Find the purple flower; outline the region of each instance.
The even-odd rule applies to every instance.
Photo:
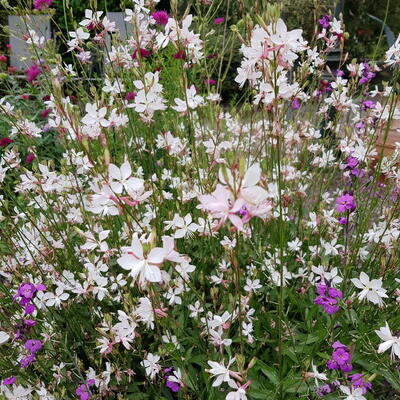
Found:
[[[368,389],[372,389],[372,386],[371,382],[364,381],[362,375],[363,374],[358,373],[357,374],[349,375],[349,377],[351,381],[352,386],[355,388],[361,388],[362,390],[362,394],[366,394],[367,390]]]
[[[339,77],[343,77],[345,74],[343,70],[338,69],[337,71],[336,69],[336,76]]]
[[[300,103],[298,99],[296,97],[292,102],[292,109],[296,110],[300,108]]]
[[[342,225],[346,225],[348,222],[349,221],[345,218],[343,217],[339,217],[341,218],[338,218],[338,223]]]
[[[370,100],[367,100],[362,102],[362,107],[360,107],[364,110],[371,109],[375,108],[375,102],[374,102]]]
[[[224,17],[220,17],[216,19],[212,22],[215,24],[218,24],[223,22],[225,19]]]
[[[341,366],[347,363],[350,359],[350,354],[343,348],[338,348],[332,355],[332,359],[340,366]]]
[[[357,158],[353,157],[351,157],[351,156],[347,158],[346,163],[346,167],[353,168],[357,167],[359,163],[359,160]]]
[[[155,20],[158,25],[166,25],[168,22],[169,17],[167,12],[165,11],[157,11],[150,15]]]
[[[338,298],[342,299],[343,297],[343,296],[342,292],[338,289],[332,287],[328,289],[328,296],[332,297],[333,298]]]
[[[326,29],[330,27],[330,22],[332,19],[331,15],[327,14],[318,20],[318,22],[322,27]]]
[[[36,291],[35,285],[34,285],[31,283],[23,283],[18,289],[18,295],[27,299],[31,299],[34,295]]]
[[[322,397],[327,394],[331,392],[331,388],[328,383],[324,385],[316,388],[316,394],[320,397]]]
[[[24,310],[27,315],[32,314],[36,309],[36,308],[33,304],[29,304],[24,307]]]
[[[335,305],[337,302],[336,300],[332,299],[331,298],[329,304],[325,304],[323,307],[325,312],[331,315],[337,313],[339,310],[340,309],[339,306]]]
[[[331,370],[335,370],[339,369],[339,366],[336,361],[332,360],[328,360],[330,361],[327,361],[327,368]]]
[[[40,283],[41,284],[36,285],[36,290],[39,291],[44,291],[46,290],[46,286],[44,284]]]
[[[35,358],[33,354],[32,354],[23,358],[19,361],[21,366],[21,367],[26,368],[35,361]]]
[[[166,386],[172,391],[176,393],[177,392],[178,392],[180,387],[178,383],[173,381],[169,380],[169,376],[166,381]]]
[[[10,385],[14,384],[15,380],[16,382],[16,378],[15,376],[11,376],[7,378],[2,381],[2,384],[5,385]]]
[[[338,349],[342,348],[347,350],[348,352],[348,347],[340,342],[339,341],[335,341],[332,346],[333,349]]]
[[[325,285],[319,284],[317,287],[317,292],[320,296],[324,296],[326,292],[327,286]]]
[[[75,392],[80,398],[80,400],[86,400],[90,399],[91,395],[91,394],[88,390],[89,387],[95,384],[95,380],[91,379],[86,382],[86,385],[84,384],[79,385]]]
[[[35,353],[41,349],[42,348],[42,344],[40,340],[30,339],[25,343],[25,349],[31,352],[31,353]]]
[[[351,363],[346,363],[342,365],[341,364],[341,368],[342,372],[347,373],[352,371],[353,367]]]
[[[355,201],[353,196],[349,194],[344,194],[337,199],[336,202],[337,203],[336,210],[341,213],[348,211],[346,210],[353,211],[354,211],[356,207]]]

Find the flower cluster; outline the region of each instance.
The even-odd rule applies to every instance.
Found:
[[[317,284],[317,292],[318,296],[314,299],[314,303],[322,306],[325,312],[329,314],[334,314],[338,312],[340,308],[337,304],[338,304],[338,299],[343,299],[343,293],[338,289],[322,284]]]
[[[332,354],[332,359],[327,362],[328,369],[333,370],[340,370],[345,373],[352,371],[353,367],[351,363],[352,356],[351,356],[349,348],[338,341],[336,341],[331,347],[335,350]]]

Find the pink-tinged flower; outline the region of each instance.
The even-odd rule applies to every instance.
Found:
[[[150,250],[150,251],[146,256],[144,253],[142,244],[139,239],[137,234],[135,234],[132,240],[131,247],[123,249],[126,250],[121,257],[117,259],[118,264],[124,269],[130,271],[129,274],[135,281],[139,277],[139,284],[142,285],[146,282],[161,282],[162,278],[160,267],[164,261],[165,251],[163,248],[156,247]]]
[[[212,79],[207,79],[209,80],[205,80],[204,83],[210,85],[215,85],[216,83],[216,81]]]
[[[166,25],[168,22],[169,17],[167,12],[165,11],[157,11],[153,13],[152,12],[151,16],[156,22],[159,25]]]
[[[213,217],[220,220],[218,225],[215,230],[219,229],[223,225],[228,218],[234,226],[240,231],[244,231],[242,219],[237,214],[244,204],[244,199],[239,199],[235,200],[231,191],[226,188],[222,185],[218,184],[214,192],[209,195],[202,195],[198,198],[201,204],[201,208],[210,212]]]
[[[144,181],[141,179],[132,176],[132,170],[130,165],[128,161],[126,161],[119,167],[115,166],[117,165],[111,164],[109,166],[109,183],[111,188],[114,193],[121,194],[124,189],[127,193],[143,191],[144,185]]]
[[[4,147],[13,142],[13,140],[7,137],[3,138],[1,138],[0,141],[0,147]]]
[[[42,344],[40,340],[30,339],[31,340],[27,340],[25,344],[25,348],[26,350],[32,352],[30,353],[35,353],[41,349],[42,348]]]
[[[14,384],[15,380],[16,382],[16,378],[15,376],[11,376],[9,377],[4,379],[2,382],[3,385],[10,385]]]
[[[33,4],[35,9],[40,10],[48,8],[51,6],[54,0],[34,0],[34,4]]]
[[[29,83],[31,83],[40,75],[42,71],[38,67],[36,64],[33,64],[33,65],[24,71],[26,75],[26,78]]]
[[[215,24],[219,24],[222,23],[225,19],[224,17],[220,17],[216,19],[212,22]]]
[[[6,63],[8,59],[7,56],[3,55],[0,55],[0,62],[2,62]]]
[[[31,153],[30,153],[26,156],[25,160],[25,164],[29,164],[35,159],[35,155]]]

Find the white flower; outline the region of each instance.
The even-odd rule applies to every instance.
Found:
[[[395,358],[394,357],[395,354],[399,359],[400,357],[400,337],[393,336],[387,323],[386,321],[385,323],[385,327],[381,327],[379,330],[375,330],[375,332],[380,338],[384,342],[380,344],[378,349],[378,353],[382,353],[389,349],[391,347],[392,347],[391,354],[391,358]]]
[[[75,31],[69,32],[70,37],[79,41],[88,39],[90,36],[91,35],[87,32],[83,30],[84,29],[80,27]]]
[[[192,87],[186,89],[186,96],[184,100],[178,99],[180,98],[175,98],[175,103],[177,104],[176,106],[172,106],[171,108],[178,112],[186,112],[188,108],[191,109],[195,109],[199,106],[205,105],[204,104],[204,98],[199,95],[197,95],[196,89],[194,85],[190,86]]]
[[[43,295],[43,300],[45,303],[47,307],[55,306],[56,308],[60,308],[62,302],[67,300],[69,297],[69,293],[64,292],[64,288],[62,286],[58,286],[56,289],[55,294],[48,292]]]
[[[8,400],[29,400],[32,398],[31,393],[34,390],[30,388],[24,388],[23,386],[19,385],[13,385],[12,387],[4,386],[1,387],[4,388],[4,392],[2,392]]]
[[[153,353],[148,353],[147,358],[140,363],[145,369],[146,373],[150,378],[150,379],[154,379],[161,369],[161,366],[156,363],[160,360],[160,356],[156,355],[151,354]]]
[[[399,35],[396,41],[389,49],[386,53],[385,63],[388,65],[399,64],[400,64],[400,35]]]
[[[212,368],[205,371],[211,374],[216,378],[212,385],[214,387],[220,386],[223,382],[229,382],[230,378],[230,373],[229,368],[231,364],[235,361],[235,358],[231,358],[233,359],[230,359],[227,366],[225,368],[224,361],[222,361],[222,364],[212,361],[208,361],[209,366]]]
[[[142,179],[131,177],[132,171],[131,167],[128,161],[125,161],[120,168],[113,164],[109,164],[109,180],[111,188],[115,193],[120,194],[124,189],[128,192],[136,192],[142,190],[144,185],[144,181]]]
[[[204,310],[199,300],[197,300],[194,305],[189,305],[188,307],[191,312],[190,317],[194,318],[198,316],[198,314],[203,312]]]
[[[228,393],[225,399],[228,400],[247,400],[246,391],[246,384],[242,386],[238,383],[232,379],[228,381],[228,385],[236,391]]]
[[[363,396],[362,389],[363,388],[359,388],[353,389],[353,390],[348,387],[340,385],[340,389],[346,396],[343,398],[346,400],[368,400]]]
[[[2,344],[8,341],[10,337],[6,332],[2,331],[0,331],[0,344]]]
[[[369,301],[380,306],[384,305],[382,298],[387,298],[386,290],[382,288],[382,278],[370,280],[367,274],[361,271],[360,279],[356,278],[351,279],[352,283],[358,288],[363,290],[358,295],[358,299],[361,301],[366,298]]]
[[[252,280],[248,278],[246,280],[246,285],[244,286],[244,290],[250,292],[256,292],[254,291],[262,287],[262,285],[260,285],[260,280],[258,279]]]
[[[148,328],[154,329],[154,314],[153,307],[150,301],[147,297],[144,297],[140,298],[140,303],[138,307],[135,311],[135,315],[136,313],[141,321],[146,324]]]
[[[139,284],[141,285],[147,281],[150,282],[161,282],[161,272],[159,266],[163,263],[165,252],[163,248],[154,247],[145,258],[143,248],[137,234],[134,234],[131,245],[121,257],[117,259],[118,264],[124,269],[130,271],[130,275],[135,281],[139,276]]]

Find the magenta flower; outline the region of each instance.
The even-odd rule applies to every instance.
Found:
[[[127,101],[129,101],[134,100],[137,94],[137,92],[128,92],[125,97],[124,99]]]
[[[33,65],[24,71],[26,75],[26,78],[29,83],[31,83],[40,75],[42,71],[38,67],[36,64],[33,64]]]
[[[166,25],[168,22],[169,17],[167,12],[165,11],[157,11],[150,15],[155,20],[158,25]]]
[[[216,19],[212,22],[215,24],[219,24],[222,23],[225,19],[224,17],[220,17]]]
[[[27,155],[25,159],[25,164],[29,164],[35,159],[35,155],[31,153],[27,154]]]
[[[15,380],[16,382],[16,378],[15,376],[11,376],[7,378],[2,381],[2,384],[5,385],[10,385],[14,384]]]
[[[35,353],[41,349],[42,348],[42,344],[40,340],[30,339],[31,340],[27,340],[25,344],[25,349],[31,352],[31,353]]]
[[[151,51],[141,48],[140,47],[139,52],[141,58],[145,58],[149,57],[152,53]],[[137,51],[136,49],[132,55],[132,59],[136,60],[137,58]]]
[[[48,8],[51,6],[54,0],[34,0],[34,4],[33,4],[35,9],[40,10]]]
[[[7,137],[5,137],[0,139],[0,147],[4,147],[13,142],[14,141]]]
[[[347,210],[352,211],[354,211],[356,207],[356,204],[352,195],[348,194],[343,194],[345,195],[340,196],[336,201],[337,204],[336,209],[338,212],[343,213],[347,211]]]

